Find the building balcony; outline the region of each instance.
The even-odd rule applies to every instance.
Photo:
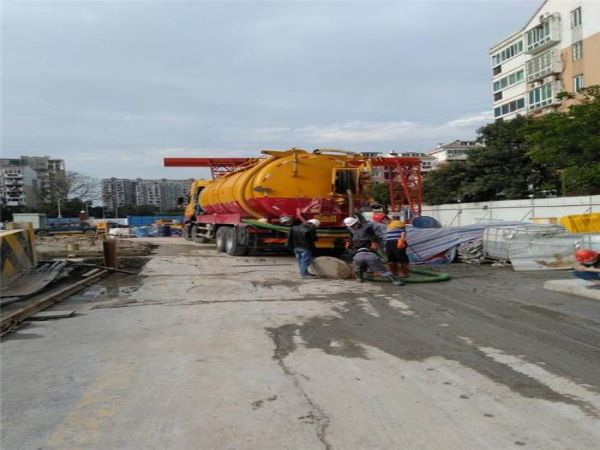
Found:
[[[559,52],[554,49],[546,52],[537,57],[534,58],[527,62],[526,69],[527,76],[526,78],[528,83],[543,79],[548,76],[562,73],[562,64]]]
[[[557,13],[552,15],[540,16],[541,23],[535,27],[527,31],[525,35],[526,53],[532,55],[536,55],[553,46],[560,42],[560,17]]]
[[[527,108],[529,112],[543,109],[552,106],[557,106],[561,104],[561,101],[556,98],[556,95],[563,90],[561,82],[558,80],[532,87],[528,92],[527,99],[528,97],[528,103]]]

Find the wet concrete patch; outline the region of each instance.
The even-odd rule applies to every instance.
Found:
[[[455,361],[482,374],[492,380],[507,387],[526,398],[540,399],[577,406],[587,414],[597,416],[600,412],[591,404],[583,400],[554,390],[536,379],[495,360],[456,334],[452,327],[442,328],[432,327],[430,322],[407,316],[390,304],[391,298],[371,297],[371,303],[378,314],[370,314],[361,305],[364,294],[360,298],[355,295],[336,311],[337,316],[317,316],[309,319],[301,324],[287,324],[277,327],[265,329],[275,344],[274,358],[281,360],[297,349],[298,342],[308,349],[318,349],[329,355],[350,358],[368,358],[366,347],[373,347],[402,359],[410,361],[423,361],[433,357],[440,357]],[[466,400],[470,397],[460,396]]]

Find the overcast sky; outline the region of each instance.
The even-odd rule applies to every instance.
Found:
[[[181,178],[203,174],[197,169],[162,168],[163,156],[250,156],[265,148],[340,148],[361,151],[427,151],[440,142],[473,138],[478,127],[491,120],[491,102],[489,47],[523,25],[542,1],[436,1],[355,2],[153,1],[17,1],[3,1],[2,24],[2,156],[47,155],[66,159],[67,168],[99,177],[160,177]]]

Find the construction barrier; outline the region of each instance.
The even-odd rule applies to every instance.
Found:
[[[575,233],[596,233],[600,232],[600,213],[588,213],[590,214],[571,215],[560,217],[560,224],[569,231]]]
[[[21,273],[34,268],[37,264],[35,249],[33,229],[18,229],[0,232],[1,283],[4,285],[13,277]]]

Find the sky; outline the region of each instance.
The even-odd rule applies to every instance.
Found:
[[[261,149],[314,148],[337,148],[359,151],[429,151],[439,143],[474,138],[477,128],[492,120],[490,47],[521,27],[541,4],[541,0],[485,1],[270,1],[76,1],[2,1],[2,156],[45,155],[65,159],[67,168],[96,177],[188,178],[205,176],[204,169],[163,168],[164,156],[257,156]]]

